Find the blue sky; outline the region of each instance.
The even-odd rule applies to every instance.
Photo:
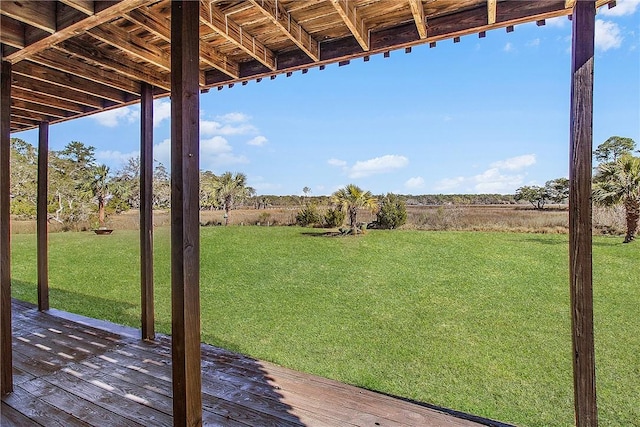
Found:
[[[201,96],[201,167],[218,174],[228,171],[245,173],[258,194],[302,194],[302,187],[309,186],[313,195],[326,195],[351,182],[376,194],[391,192],[404,194],[513,193],[521,185],[543,185],[546,180],[568,176],[571,23],[566,17],[548,20],[546,26],[518,25],[511,34],[502,29],[487,32],[486,39],[468,35],[455,45],[452,40],[439,42],[436,48],[422,46],[405,55],[404,50],[391,52],[390,59],[377,54],[368,62],[353,60],[349,66],[329,65],[322,71],[316,68],[294,74],[212,91]],[[596,25],[594,147],[614,135],[633,138],[640,146],[640,0],[619,0],[616,8],[599,10]],[[117,171],[128,157],[138,156],[140,109],[136,105],[50,126],[50,149],[59,150],[72,140],[96,147],[96,159]],[[170,167],[170,104],[167,98],[155,101],[154,159]],[[36,145],[37,130],[13,134]]]

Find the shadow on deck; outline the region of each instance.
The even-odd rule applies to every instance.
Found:
[[[31,304],[13,300],[13,324],[14,392],[2,398],[0,425],[5,426],[52,425],[73,426],[172,426],[171,337],[161,336],[154,342],[141,341],[137,330],[54,310],[44,313],[40,312]],[[202,345],[203,425],[220,426],[431,426],[454,427],[486,425],[500,426],[504,424],[415,403],[284,368],[208,345]]]

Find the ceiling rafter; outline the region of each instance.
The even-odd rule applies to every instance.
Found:
[[[17,87],[12,87],[12,100],[19,100],[24,102],[41,106],[49,106],[75,114],[81,114],[90,111],[89,107],[78,104],[68,100],[64,100],[40,93],[27,90]]]
[[[363,19],[359,18],[355,2],[348,0],[331,0],[331,3],[358,42],[362,49],[365,51],[369,51],[369,32],[365,25]]]
[[[200,22],[204,24],[212,30],[237,46],[265,66],[274,71],[276,70],[276,57],[274,53],[252,35],[243,30],[242,27],[222,13],[217,6],[211,3],[208,6],[202,2],[200,5]]]
[[[12,72],[17,76],[22,76],[25,78],[38,80],[58,86],[67,90],[80,92],[89,95],[100,93],[101,97],[105,99],[120,103],[128,102],[128,98],[124,92],[71,74],[46,67],[27,61],[23,61],[13,65]]]
[[[145,65],[131,60],[122,55],[116,56],[104,49],[95,45],[89,45],[80,43],[74,40],[68,40],[53,47],[62,52],[78,57],[89,63],[110,69],[122,75],[140,82],[146,82],[156,87],[170,91],[170,73],[162,73],[149,67],[145,67]]]
[[[74,114],[68,111],[61,110],[54,107],[41,105],[42,104],[36,104],[26,101],[14,98],[11,103],[12,113],[14,109],[18,109],[34,113],[43,114],[53,117],[61,118],[65,118]]]
[[[487,0],[487,13],[488,17],[487,21],[488,25],[492,25],[496,23],[497,15],[497,0]]]
[[[95,12],[95,6],[93,0],[59,0],[64,4],[73,8],[87,15],[93,15]]]
[[[52,68],[56,68],[61,71],[98,83],[133,94],[139,95],[141,86],[139,82],[133,81],[116,73],[109,72],[97,67],[89,65],[84,62],[54,50],[47,50],[31,57],[30,61]]]
[[[254,5],[293,42],[311,58],[315,61],[319,61],[319,42],[312,37],[296,20],[292,18],[290,13],[276,0],[249,0]]]
[[[69,101],[95,109],[102,109],[112,105],[103,99],[96,96],[74,90],[65,89],[57,85],[44,81],[22,76],[14,72],[14,79],[12,83],[12,97],[13,91],[17,88],[26,91],[35,92],[36,94],[45,93],[50,96],[65,101]]]
[[[170,20],[160,16],[156,16],[143,12],[142,9],[137,9],[124,16],[126,19],[140,26],[152,34],[160,38],[166,42],[170,42]],[[200,60],[209,66],[213,67],[234,78],[239,78],[239,66],[236,61],[232,61],[227,57],[222,55],[206,43],[200,42]]]
[[[56,2],[34,2],[0,1],[0,13],[4,15],[34,27],[38,28],[51,34],[55,33],[57,29],[56,20]]]
[[[427,37],[426,25],[426,21],[424,9],[422,2],[422,0],[409,0],[409,2],[414,20],[421,40]]]
[[[0,15],[0,41],[1,43],[20,49],[25,47],[25,28],[24,24],[4,15]]]
[[[128,54],[150,63],[166,71],[171,71],[170,60],[170,53],[165,51],[126,31],[112,25],[108,26],[91,28],[87,33],[96,39],[102,42],[112,46]]]
[[[22,49],[7,56],[4,59],[14,64],[34,54],[50,47],[62,41],[70,38],[89,29],[107,22],[120,15],[145,4],[148,0],[123,0],[112,4],[81,21],[76,22],[48,36],[36,41]],[[4,6],[5,1],[0,3]],[[41,2],[32,2],[36,4]]]

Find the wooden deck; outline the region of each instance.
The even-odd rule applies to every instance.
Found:
[[[0,425],[5,426],[172,426],[170,337],[161,336],[154,342],[146,342],[136,338],[138,331],[53,310],[47,313],[38,312],[33,305],[13,300],[13,322],[14,392],[2,398]],[[448,426],[454,427],[504,424],[468,417],[464,419],[442,411],[315,376],[298,372],[207,345],[202,345],[202,363],[203,421],[204,425],[227,426]]]

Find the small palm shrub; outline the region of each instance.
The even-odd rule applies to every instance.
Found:
[[[407,220],[407,212],[405,203],[398,196],[391,193],[389,193],[381,200],[380,208],[377,214],[376,227],[384,229],[395,229],[405,224]]]
[[[331,207],[325,212],[324,217],[324,223],[327,228],[335,228],[340,226],[344,223],[346,216],[345,211],[337,207]]]
[[[300,226],[306,227],[311,226],[322,223],[322,218],[318,211],[316,204],[309,204],[299,211],[296,216],[296,224]]]

